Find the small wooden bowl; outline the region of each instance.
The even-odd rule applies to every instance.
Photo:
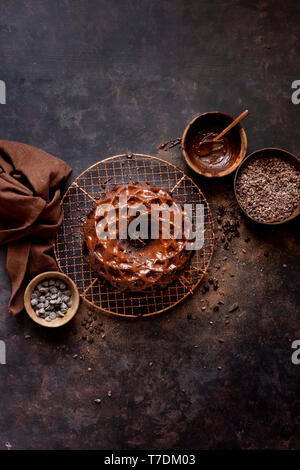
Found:
[[[75,315],[77,311],[79,306],[80,298],[78,290],[75,284],[69,277],[62,273],[58,272],[45,272],[40,274],[33,278],[26,288],[24,296],[24,303],[26,311],[33,321],[34,321],[40,325],[50,328],[54,328],[62,326],[69,322]],[[44,319],[37,316],[34,310],[31,305],[31,295],[35,289],[38,284],[42,282],[47,279],[58,279],[66,283],[70,291],[71,291],[72,305],[67,311],[64,317],[55,319],[48,322]]]
[[[182,153],[186,162],[192,170],[201,175],[207,177],[222,177],[231,173],[239,166],[246,154],[247,148],[247,138],[244,130],[240,123],[230,130],[224,137],[228,151],[228,156],[222,164],[213,165],[207,163],[210,157],[200,158],[197,157],[193,150],[193,146],[199,139],[199,134],[203,132],[214,132],[219,133],[229,125],[235,119],[230,115],[222,112],[214,111],[210,111],[202,114],[193,119],[188,125],[184,131],[182,138]]]
[[[256,219],[252,217],[240,203],[239,198],[237,192],[237,182],[238,176],[244,167],[247,162],[251,159],[258,158],[265,156],[275,156],[286,160],[293,164],[298,171],[300,171],[300,160],[294,155],[284,150],[276,148],[264,148],[256,151],[247,156],[240,165],[236,172],[234,180],[234,188],[235,196],[240,207],[244,214],[253,221],[265,225],[277,225],[285,223],[297,217],[300,213],[300,202],[298,205],[290,216],[285,219],[281,220],[277,222],[263,222]]]

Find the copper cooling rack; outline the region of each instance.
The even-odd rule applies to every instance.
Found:
[[[64,218],[55,242],[55,255],[60,270],[72,278],[76,284],[83,299],[94,307],[111,314],[126,317],[150,316],[171,308],[192,293],[203,277],[207,270],[213,253],[214,244],[213,221],[210,209],[206,200],[201,191],[186,174],[171,164],[155,157],[144,155],[118,155],[97,163],[86,170],[70,185],[63,199],[62,204]],[[189,264],[171,286],[162,289],[158,286],[149,291],[139,293],[119,292],[104,281],[96,277],[86,260],[82,252],[83,238],[83,227],[87,213],[91,210],[98,199],[103,197],[105,193],[116,185],[144,181],[153,186],[162,187],[172,193],[175,198],[183,203],[198,204],[204,204],[204,244],[202,249],[195,252]]]

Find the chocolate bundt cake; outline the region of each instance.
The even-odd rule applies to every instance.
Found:
[[[107,193],[104,199],[99,201],[87,217],[84,230],[85,240],[89,261],[94,271],[118,290],[143,291],[155,285],[162,287],[172,283],[175,276],[185,265],[190,257],[191,251],[186,249],[187,239],[183,232],[187,233],[185,220],[185,230],[183,230],[183,209],[180,203],[176,202],[166,190],[149,186],[146,182],[137,184],[128,184],[116,187]],[[164,207],[173,208],[169,213],[169,228],[171,237],[166,237],[163,227],[163,222],[166,218],[166,212],[158,211],[153,218],[150,214],[154,207]],[[137,232],[130,236],[130,223],[134,223],[137,213],[144,222],[143,226],[145,234],[139,229],[139,237],[135,236]],[[126,226],[126,238],[120,233]],[[153,236],[153,224],[157,234]]]

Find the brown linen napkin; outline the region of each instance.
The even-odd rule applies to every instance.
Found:
[[[22,143],[0,140],[0,245],[8,244],[7,255],[7,269],[12,285],[12,291],[9,306],[10,313],[15,314],[19,313],[24,307],[23,296],[27,282],[39,273],[49,270],[57,270],[56,262],[47,252],[51,249],[55,236],[62,219],[60,200],[60,186],[69,176],[72,170],[65,162],[37,148]]]

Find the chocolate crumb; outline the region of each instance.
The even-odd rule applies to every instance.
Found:
[[[239,307],[238,303],[234,303],[229,309],[228,312],[232,312],[238,309]]]
[[[166,151],[180,144],[181,144],[182,139],[181,138],[177,138],[166,142],[161,143],[158,147],[159,150],[163,150]]]

